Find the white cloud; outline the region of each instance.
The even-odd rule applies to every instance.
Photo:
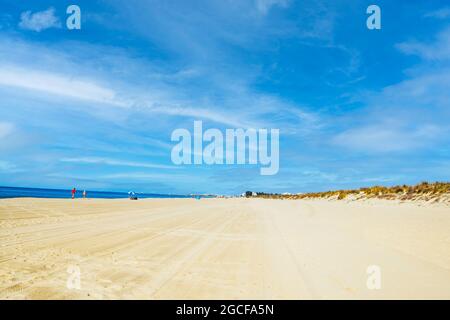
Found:
[[[422,59],[429,60],[450,60],[450,27],[441,32],[437,35],[435,41],[431,43],[424,43],[416,41],[411,41],[397,44],[397,48],[403,52],[407,54],[420,56]]]
[[[116,90],[109,88],[89,78],[76,78],[71,75],[52,73],[44,71],[32,69],[26,69],[15,66],[7,65],[0,65],[0,85],[14,87],[43,92],[47,94],[62,96],[69,98],[83,100],[89,102],[105,104],[116,107],[127,108],[135,108],[152,113],[172,116],[205,119],[232,126],[245,126],[250,125],[246,121],[239,117],[212,109],[197,107],[191,107],[187,104],[182,105],[175,100],[171,101],[161,93],[159,99],[150,97],[140,89],[134,88],[136,97],[127,99],[117,93]],[[125,87],[122,91],[127,91]]]
[[[6,137],[12,133],[14,129],[14,125],[8,122],[0,122],[0,139],[2,139]]]
[[[48,99],[50,105],[58,102],[58,108],[77,108],[105,120],[123,124],[136,113],[142,118],[162,115],[162,121],[179,123],[186,120],[207,120],[227,127],[282,128],[286,133],[297,132],[301,129],[302,133],[317,128],[317,120],[312,127],[311,116],[304,109],[278,97],[256,92],[251,87],[251,77],[247,78],[231,74],[209,73],[204,69],[194,66],[178,68],[165,68],[148,61],[141,60],[117,48],[92,45],[81,43],[59,43],[57,48],[6,37],[0,37],[0,86],[17,88],[20,96],[38,94],[39,99]],[[84,59],[95,55],[100,59]],[[218,92],[211,96],[210,92]],[[107,106],[120,108],[112,109]]]
[[[30,11],[23,12],[21,15],[21,20],[18,25],[23,29],[39,32],[46,29],[53,28],[60,28],[61,24],[58,17],[55,16],[55,9],[51,7],[46,10],[38,12],[33,13]]]
[[[170,169],[177,169],[181,168],[173,165],[164,165],[148,163],[140,162],[125,161],[107,158],[97,157],[79,157],[75,158],[63,158],[59,160],[62,162],[85,164],[101,164],[115,166],[136,167],[147,168]]]
[[[193,108],[189,107],[173,106],[168,105],[163,107],[148,107],[153,112],[167,115],[176,116],[183,116],[185,117],[205,119],[213,121],[219,123],[235,127],[247,127],[252,126],[252,124],[232,115],[204,108]]]
[[[99,176],[99,178],[104,179],[110,179],[114,180],[119,179],[147,180],[151,179],[153,180],[166,182],[170,180],[173,180],[179,183],[183,179],[191,182],[195,179],[199,179],[190,175],[180,174],[168,174],[167,172],[163,173],[157,173],[135,172],[131,173],[120,173],[110,174]]]
[[[434,40],[427,43],[415,41],[405,42],[397,45],[398,49],[404,53],[418,56],[423,60],[405,72],[409,77],[401,82],[388,86],[379,92],[374,92],[363,97],[362,101],[367,107],[353,119],[354,123],[353,128],[344,130],[332,139],[333,143],[340,146],[358,151],[377,152],[375,153],[410,151],[434,146],[438,143],[448,143],[450,128],[449,119],[450,83],[450,67],[448,63],[450,59],[450,27],[437,34]]]
[[[107,87],[91,79],[85,78],[76,78],[71,75],[53,73],[32,69],[24,69],[16,66],[4,65],[0,65],[0,85],[15,87],[43,92],[47,94],[62,96],[69,98],[83,100],[90,102],[105,104],[112,106],[124,108],[134,108],[156,114],[160,114],[172,116],[206,119],[220,123],[233,126],[247,126],[248,123],[236,116],[206,108],[183,106],[178,102],[163,97],[164,93],[158,94],[162,97],[158,99],[150,97],[140,89],[134,88],[136,97],[127,99],[121,96],[113,89]],[[128,91],[124,87],[122,91]]]
[[[337,134],[331,141],[335,144],[350,149],[379,153],[387,152],[408,151],[432,146],[447,139],[450,128],[447,120],[449,115],[448,110],[448,102],[450,98],[450,77],[447,69],[437,71],[429,70],[425,73],[385,88],[380,92],[367,97],[365,101],[367,108],[355,120],[358,125],[353,128]]]
[[[256,0],[256,7],[258,11],[262,14],[267,14],[270,10],[272,7],[277,6],[284,8],[288,6],[288,0]]]
[[[450,17],[450,9],[449,7],[445,7],[447,8],[444,8],[425,14],[425,17],[441,19],[444,19]]]
[[[431,125],[425,125],[414,128],[395,128],[391,122],[387,124],[369,125],[368,126],[351,129],[339,134],[332,139],[334,143],[343,147],[360,151],[375,152],[379,153],[388,152],[407,151],[413,149],[421,148],[428,145],[438,136],[444,134],[445,129]]]
[[[51,73],[32,69],[25,69],[14,66],[0,65],[0,85],[16,87],[27,89],[40,91],[52,94],[101,103],[105,103],[117,106],[124,106],[124,102],[115,100],[116,93],[112,90],[102,86],[90,80],[76,79],[72,76],[68,75]]]
[[[17,172],[16,167],[16,166],[6,161],[1,161],[0,159],[0,172],[4,171],[5,172],[9,173],[13,172]]]

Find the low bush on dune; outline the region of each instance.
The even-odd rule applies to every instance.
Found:
[[[410,186],[406,185],[401,185],[389,187],[381,186],[374,186],[351,190],[340,190],[321,192],[298,194],[279,194],[257,193],[255,197],[277,199],[307,199],[322,198],[342,200],[352,197],[352,199],[359,199],[376,198],[394,200],[394,199],[405,200],[437,200],[442,199],[447,202],[450,202],[450,183],[442,182],[435,182],[433,183],[423,182],[419,184]]]

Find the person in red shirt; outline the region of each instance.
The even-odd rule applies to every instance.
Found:
[[[72,191],[72,199],[74,199],[75,198],[76,188],[73,188]]]

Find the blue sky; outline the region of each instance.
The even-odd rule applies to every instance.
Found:
[[[389,185],[450,179],[450,6],[447,1],[305,1],[283,0],[159,1],[77,1],[82,13],[82,30],[66,29],[66,8],[73,2],[0,0],[0,185],[36,187],[69,188],[177,193],[203,192],[233,194],[249,190],[272,192],[299,192],[358,187],[378,184]],[[194,120],[202,120],[206,128],[280,128],[280,170],[276,176],[261,176],[256,166],[174,166],[171,161],[171,132],[178,127],[192,130]],[[368,30],[366,8],[375,2],[382,9],[382,30]]]

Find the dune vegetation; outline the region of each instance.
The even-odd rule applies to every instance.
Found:
[[[408,185],[401,185],[389,187],[381,186],[364,187],[359,189],[347,190],[338,190],[322,192],[295,194],[282,194],[256,193],[256,197],[265,198],[288,199],[307,199],[322,198],[338,200],[347,200],[369,199],[374,198],[392,200],[418,200],[436,202],[450,202],[450,183],[442,182],[435,182],[433,183],[423,182],[419,184],[410,186]]]

